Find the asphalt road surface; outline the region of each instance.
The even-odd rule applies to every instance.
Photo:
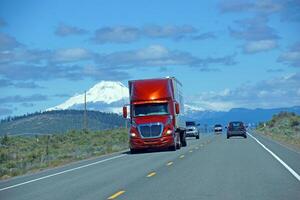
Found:
[[[188,139],[188,146],[174,152],[169,151],[159,152],[148,152],[132,155],[126,152],[119,153],[94,159],[74,163],[66,166],[44,171],[36,174],[23,176],[0,182],[0,200],[103,200],[107,199],[148,200],[168,199],[177,200],[223,199],[234,200],[254,199],[273,200],[277,199],[284,200],[300,199],[300,152],[286,147],[253,133],[254,138],[249,135],[247,139],[240,137],[226,139],[225,135],[212,135],[200,138],[200,140]]]

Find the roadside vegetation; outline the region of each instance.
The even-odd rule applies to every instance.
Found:
[[[70,131],[65,134],[42,135],[30,136],[9,136],[5,135],[0,138],[0,179],[5,179],[19,175],[61,165],[74,161],[107,154],[128,148],[128,138],[127,129],[118,129],[98,131]]]
[[[300,149],[300,116],[295,114],[295,113],[286,112],[282,112],[278,114],[273,116],[271,120],[264,123],[260,123],[258,127],[257,128],[257,132],[265,135],[272,138],[273,139],[289,145],[291,145]]]

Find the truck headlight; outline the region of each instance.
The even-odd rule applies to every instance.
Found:
[[[130,133],[130,137],[136,137],[138,135],[136,133],[132,132]]]
[[[166,131],[166,135],[171,135],[173,131],[169,129]]]

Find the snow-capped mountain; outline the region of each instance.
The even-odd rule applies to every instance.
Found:
[[[128,88],[120,82],[106,81],[101,81],[95,85],[86,92],[87,108],[90,110],[98,110],[104,112],[108,112],[119,113],[122,111],[121,107],[128,102],[128,97],[129,95]],[[47,109],[48,110],[55,110],[78,109],[84,109],[84,93],[78,94],[73,96],[63,103],[54,107]]]
[[[86,94],[87,106],[88,110],[98,110],[104,112],[109,112],[121,114],[123,105],[128,103],[129,91],[127,87],[120,82],[108,81],[101,81],[88,90]],[[58,110],[77,109],[81,110],[84,109],[84,93],[78,94],[73,96],[63,103],[54,107],[46,109],[47,111],[54,110]],[[185,104],[184,106],[185,110],[185,114],[190,114],[196,112],[203,111],[203,109],[193,105],[189,105]]]
[[[205,109],[198,107],[194,105],[186,104],[184,104],[184,110],[185,114],[187,114],[197,112],[204,111]]]

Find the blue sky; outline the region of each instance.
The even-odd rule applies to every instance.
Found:
[[[1,0],[0,5],[0,117],[23,114],[46,109],[61,103],[76,93],[80,93],[102,80],[117,80],[127,85],[128,79],[138,79],[169,76],[176,76],[184,85],[185,102],[206,110],[226,110],[237,107],[258,108],[286,107],[300,105],[300,4],[299,0],[221,1],[179,1],[174,0],[156,1],[137,0],[85,1],[25,1]]]

